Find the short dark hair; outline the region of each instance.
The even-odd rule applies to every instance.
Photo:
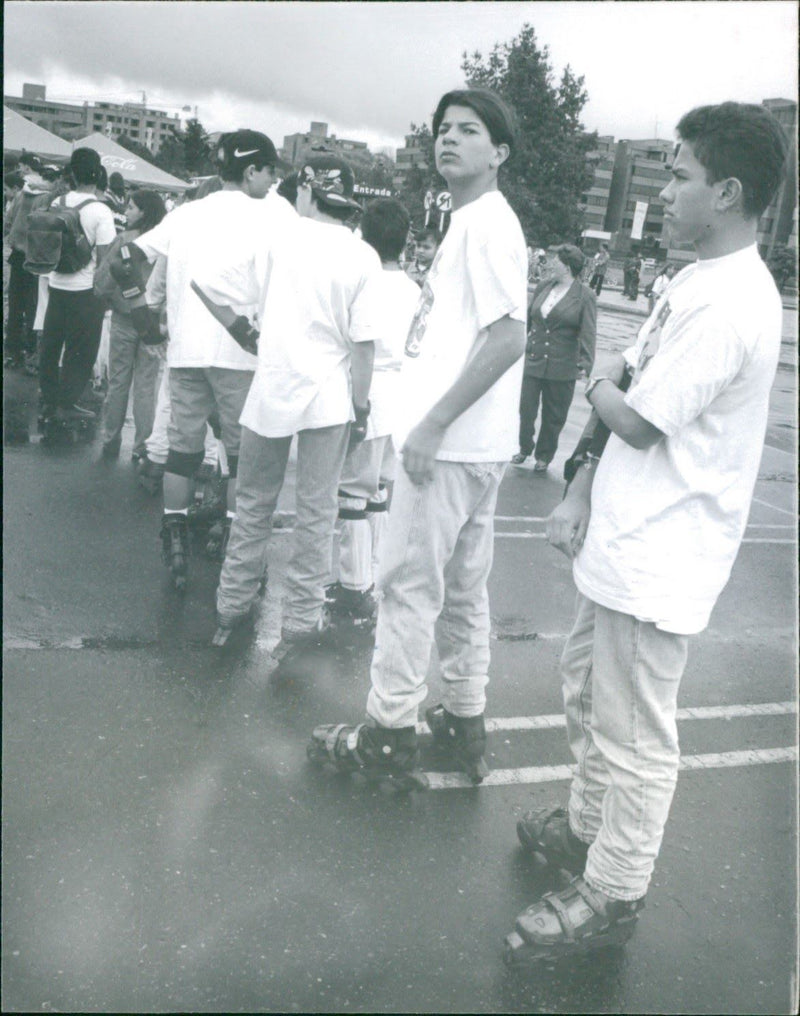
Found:
[[[682,142],[689,144],[695,157],[705,169],[707,182],[711,184],[732,177],[738,178],[742,187],[742,212],[748,219],[758,216],[766,210],[780,185],[785,171],[788,149],[786,136],[779,122],[763,105],[725,102],[721,104],[698,107],[685,114],[678,123],[677,132]]]
[[[295,208],[298,189],[299,177],[298,173],[294,172],[280,182],[277,188],[277,194],[289,202]]]
[[[470,88],[447,92],[440,100],[434,113],[432,123],[434,139],[436,137],[447,109],[452,106],[464,106],[473,110],[486,127],[493,144],[497,145],[504,144],[509,147],[509,152],[513,152],[516,132],[513,113],[504,100],[494,92],[485,88]]]
[[[433,240],[437,246],[441,243],[443,238],[442,235],[436,227],[432,225],[428,225],[419,230],[415,236],[415,242],[418,243],[425,240]]]
[[[366,207],[360,225],[362,236],[365,242],[375,249],[382,261],[393,261],[398,259],[407,242],[410,221],[410,217],[405,207],[399,200],[391,198],[372,200]]]
[[[138,189],[131,194],[130,198],[143,213],[143,217],[136,227],[141,233],[147,232],[161,222],[166,214],[166,208],[164,202],[156,192],[145,189]]]
[[[121,197],[125,197],[125,183],[124,178],[120,172],[114,171],[109,175],[108,187],[113,193]]]
[[[551,252],[556,254],[558,258],[564,265],[570,269],[573,277],[577,277],[583,269],[585,262],[585,257],[582,251],[576,246],[569,244],[561,244],[548,248]]]
[[[81,147],[73,151],[69,163],[69,172],[76,185],[83,186],[90,184],[97,184],[100,177],[100,170],[103,169],[100,156],[96,150],[86,147]]]
[[[4,188],[19,188],[23,187],[25,180],[21,173],[17,171],[11,171],[4,176]]]

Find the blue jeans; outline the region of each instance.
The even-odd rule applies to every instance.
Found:
[[[302,431],[298,434],[294,544],[286,575],[282,624],[284,631],[301,632],[313,629],[318,622],[324,603],[324,586],[330,577],[333,533],[338,511],[337,487],[348,443],[349,424]],[[217,594],[217,609],[222,619],[234,619],[246,613],[255,599],[266,567],[267,548],[272,526],[272,518],[283,484],[292,438],[265,438],[243,426],[241,430],[236,496],[236,515],[233,521]]]
[[[467,463],[436,461],[433,480],[422,488],[413,485],[402,467],[398,468],[383,546],[378,580],[379,606],[367,715],[381,726],[395,728],[411,726],[417,721],[419,705],[428,694],[425,681],[435,638],[444,685],[443,706],[458,717],[482,715],[486,705],[485,688],[488,681],[490,621],[487,582],[493,559],[493,521],[498,491],[506,465],[502,463]]]
[[[577,765],[572,782],[569,805],[569,822],[574,833],[590,846],[585,873],[590,884],[617,900],[635,900],[645,895],[660,847],[677,779],[679,751],[676,717],[678,690],[687,659],[688,637],[659,630],[655,625],[603,607],[578,594],[576,622],[564,648],[561,664],[568,741]]]

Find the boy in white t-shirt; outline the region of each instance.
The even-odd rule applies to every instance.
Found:
[[[274,510],[283,484],[292,440],[297,434],[296,517],[292,554],[285,578],[281,639],[272,652],[275,659],[317,640],[328,623],[324,603],[337,510],[337,487],[347,449],[366,435],[369,412],[368,398],[374,352],[375,295],[371,286],[380,273],[380,261],[374,250],[351,232],[346,223],[360,207],[353,198],[354,178],[349,164],[333,155],[309,157],[299,172],[279,188],[299,213],[294,229],[277,238],[264,237],[243,248],[235,260],[222,260],[196,276],[196,282],[220,320],[232,305],[246,300],[256,302],[261,331],[255,377],[241,416],[242,442],[234,519],[217,594],[217,628],[212,643],[224,646],[232,630],[251,615],[265,567]]]
[[[60,422],[84,418],[92,419],[95,414],[76,405],[91,374],[100,343],[105,306],[93,293],[94,274],[97,265],[117,235],[112,214],[108,207],[96,198],[95,187],[103,168],[99,154],[91,148],[78,148],[72,154],[69,165],[69,174],[74,185],[60,200],[73,209],[78,207],[81,226],[91,246],[91,258],[83,268],[71,273],[52,272],[49,277],[49,298],[43,325],[39,358],[39,375],[43,417]]]
[[[218,153],[223,188],[201,200],[180,206],[164,218],[160,224],[134,241],[150,262],[160,256],[166,258],[166,305],[169,340],[167,358],[171,402],[168,455],[163,478],[164,508],[161,531],[164,563],[170,568],[175,588],[184,589],[188,570],[188,511],[192,501],[194,475],[203,460],[208,419],[215,410],[218,415],[231,478],[236,477],[241,433],[239,420],[256,368],[255,341],[250,335],[255,305],[240,304],[230,331],[215,321],[191,287],[192,278],[210,258],[233,264],[253,242],[253,237],[272,236],[292,227],[296,215],[286,202],[269,192],[281,163],[271,139],[259,132],[243,129],[223,136]],[[228,483],[228,520],[234,516],[235,483]]]
[[[489,660],[489,611],[487,585],[493,554],[493,517],[499,485],[516,438],[512,407],[521,383],[527,302],[525,241],[517,218],[498,189],[498,171],[513,148],[513,123],[504,101],[486,89],[448,92],[440,101],[433,118],[437,170],[447,181],[453,202],[452,221],[426,278],[406,343],[398,400],[399,418],[393,437],[403,460],[394,487],[379,576],[379,607],[366,724],[316,727],[308,753],[313,759],[394,779],[402,787],[426,785],[417,769],[416,725],[419,705],[427,695],[426,678],[435,634],[444,688],[444,702],[425,713],[437,741],[451,750],[454,760],[478,783],[486,770],[484,712]]]
[[[368,204],[360,223],[361,236],[379,255],[383,270],[374,282],[375,329],[375,352],[369,397],[370,409],[365,440],[353,448],[347,455],[339,482],[339,516],[341,523],[339,546],[339,578],[326,592],[326,599],[333,613],[360,623],[373,621],[375,610],[373,584],[388,505],[387,482],[394,478],[394,454],[391,436],[398,411],[398,384],[406,338],[419,298],[420,289],[401,268],[399,260],[407,239],[410,219],[405,207],[396,199],[379,199]]]
[[[574,559],[574,577],[579,592],[577,617],[561,661],[568,739],[577,764],[567,810],[538,809],[518,822],[519,839],[554,866],[570,869],[575,876],[568,889],[540,900],[521,915],[507,940],[510,960],[540,959],[627,940],[635,925],[660,847],[677,777],[679,752],[676,722],[677,695],[686,662],[689,635],[702,631],[732,568],[744,532],[761,455],[781,336],[782,310],[779,295],[756,246],[758,220],[781,184],[788,147],[779,124],[764,107],[730,102],[691,110],[677,126],[680,143],[672,168],[672,181],[660,194],[672,240],[695,245],[699,260],[679,273],[666,288],[634,344],[607,373],[587,381],[586,397],[611,433],[600,460],[588,457],[547,526],[548,541]],[[620,388],[626,371],[633,377],[626,394]]]

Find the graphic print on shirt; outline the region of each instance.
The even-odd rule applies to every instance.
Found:
[[[419,356],[422,341],[426,330],[428,317],[434,302],[434,297],[431,282],[437,275],[440,252],[437,252],[422,286],[419,301],[413,318],[410,325],[405,347],[405,355],[414,358]]]
[[[633,380],[634,385],[637,381],[659,349],[663,329],[672,311],[669,301],[665,300],[659,310],[640,353]]]

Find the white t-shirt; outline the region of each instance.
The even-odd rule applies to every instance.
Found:
[[[383,273],[377,253],[343,225],[298,217],[294,228],[238,251],[237,259],[212,263],[195,280],[213,300],[221,303],[256,302],[260,327],[258,366],[240,422],[263,437],[287,437],[303,430],[344,424],[353,418],[350,371],[351,343],[375,340],[380,307],[371,284]]]
[[[397,400],[403,414],[394,432],[395,446],[401,450],[408,434],[456,382],[466,365],[486,343],[489,326],[507,315],[524,323],[527,315],[527,258],[525,241],[518,219],[500,192],[492,190],[452,213],[450,226],[425,279],[407,340]],[[506,461],[517,448],[518,406],[523,370],[522,357],[479,399],[449,426],[436,458],[448,461]]]
[[[666,436],[648,449],[638,451],[611,434],[593,483],[591,516],[585,542],[573,565],[578,591],[599,604],[653,623],[667,631],[691,635],[705,628],[718,595],[726,584],[743,535],[763,447],[770,393],[779,354],[782,319],[781,301],[771,276],[754,245],[724,257],[700,261],[684,269],[671,281],[626,357],[636,370],[625,402]]]
[[[403,363],[405,345],[409,330],[420,296],[420,287],[402,270],[384,270],[374,281],[374,302],[376,309],[375,338],[375,353],[372,379],[369,396],[371,407],[367,431],[367,440],[392,434],[399,414],[398,399],[399,374]]]
[[[135,243],[152,262],[159,254],[167,257],[166,303],[169,335],[168,365],[175,368],[204,368],[213,367],[254,371],[257,358],[243,349],[215,319],[191,288],[191,280],[199,278],[207,262],[234,263],[257,242],[265,242],[279,233],[292,228],[297,220],[296,212],[283,198],[270,193],[263,199],[253,199],[239,190],[222,190],[180,206],[166,216],[159,225],[136,239]],[[236,312],[253,319],[255,308],[253,301],[241,301],[232,307]]]
[[[96,247],[110,245],[117,235],[112,212],[107,206],[90,194],[71,191],[65,195],[67,207],[74,207],[86,201],[91,201],[79,213],[82,228],[92,247],[91,258],[87,265],[75,273],[66,274],[53,271],[49,275],[49,284],[52,288],[67,291],[84,291],[93,289],[93,278],[97,263]],[[51,208],[61,203],[60,197],[51,204]]]

